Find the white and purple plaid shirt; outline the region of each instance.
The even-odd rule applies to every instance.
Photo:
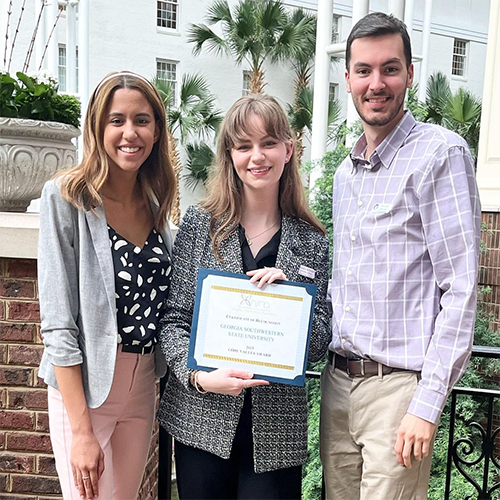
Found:
[[[368,161],[363,160],[367,142],[363,134],[334,177],[333,200],[334,246],[333,271],[330,292],[333,311],[333,335],[330,349],[344,356],[368,358],[392,367],[421,372],[421,378],[408,412],[436,424],[449,392],[465,370],[470,356],[474,327],[480,234],[480,203],[474,173],[474,165],[465,141],[456,134],[438,126],[417,122],[408,110],[396,127],[375,150]]]

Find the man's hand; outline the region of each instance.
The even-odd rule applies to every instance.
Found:
[[[407,413],[402,420],[397,433],[397,438],[395,446],[395,450],[398,462],[407,468],[411,468],[412,453],[415,459],[420,461],[429,455],[430,443],[435,431],[436,425],[411,414]]]

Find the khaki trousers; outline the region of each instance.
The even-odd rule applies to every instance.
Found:
[[[321,382],[320,450],[324,471],[327,500],[426,500],[431,462],[431,454],[421,462],[413,460],[411,469],[407,469],[398,463],[394,449],[398,429],[417,387],[419,376],[416,372],[398,371],[382,376],[352,377],[328,363],[323,371]]]

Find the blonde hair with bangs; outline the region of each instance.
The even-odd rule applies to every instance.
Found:
[[[168,155],[167,123],[164,106],[158,93],[152,84],[142,76],[126,71],[108,74],[95,89],[90,99],[85,121],[83,136],[84,141],[82,162],[74,168],[58,174],[62,181],[60,187],[63,198],[79,209],[94,209],[102,204],[100,191],[109,176],[109,159],[104,147],[104,133],[108,109],[114,94],[119,89],[130,89],[139,91],[146,99],[153,111],[157,129],[157,139],[149,156],[139,169],[137,178],[145,197],[150,203],[158,206],[154,224],[156,230],[164,229],[173,206],[176,194],[176,177]]]
[[[282,108],[273,97],[261,94],[246,95],[236,101],[225,116],[219,132],[217,149],[208,184],[208,195],[200,205],[211,214],[210,231],[214,253],[218,259],[222,261],[219,249],[223,242],[240,223],[243,209],[243,185],[235,170],[231,157],[231,149],[245,137],[249,118],[252,114],[258,116],[263,121],[267,135],[287,144],[292,141],[292,133],[286,116]],[[302,219],[317,229],[320,233],[325,234],[325,229],[308,206],[303,185],[299,174],[297,158],[294,151],[285,166],[279,184],[279,196],[278,203],[282,213],[294,219]]]

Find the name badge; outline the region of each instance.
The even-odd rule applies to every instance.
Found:
[[[302,265],[301,265],[299,269],[299,274],[306,277],[313,279],[315,278],[315,274],[316,274],[315,270],[306,266]]]
[[[388,203],[378,203],[373,206],[372,211],[374,213],[381,214],[385,214],[391,211],[392,205]]]

